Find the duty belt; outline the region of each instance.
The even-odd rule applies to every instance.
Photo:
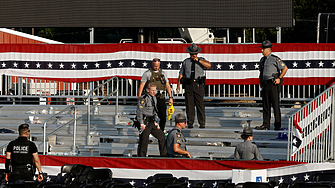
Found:
[[[158,89],[157,94],[165,94],[165,90],[159,90]]]

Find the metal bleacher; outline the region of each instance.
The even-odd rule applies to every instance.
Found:
[[[119,105],[118,110],[120,117],[120,124],[114,125],[115,105],[99,105],[98,113],[91,114],[91,124],[89,134],[93,141],[87,144],[87,106],[83,105],[77,105],[77,123],[76,146],[75,153],[71,153],[73,140],[73,124],[66,126],[56,133],[47,139],[49,147],[48,155],[66,155],[89,156],[122,156],[127,157],[136,155],[138,139],[138,131],[129,124],[136,110],[136,105]],[[240,133],[244,127],[249,125],[253,128],[262,123],[262,113],[260,107],[206,107],[206,115],[207,121],[205,129],[199,129],[197,123],[193,129],[186,128],[182,131],[187,140],[187,148],[193,157],[200,158],[231,159],[236,145],[243,141],[240,137]],[[17,129],[19,124],[26,123],[30,123],[31,135],[38,147],[39,151],[43,151],[43,122],[50,117],[56,112],[66,108],[66,105],[3,105],[1,109],[0,118],[0,127],[14,132],[12,133],[0,133],[0,146],[3,146],[18,136]],[[285,129],[280,131],[268,130],[254,130],[254,142],[259,148],[264,159],[269,160],[287,160],[287,137],[288,116],[298,110],[294,108],[282,108],[282,128]],[[71,111],[67,114],[59,115],[56,119],[48,124],[47,133],[51,132],[55,129],[73,118]],[[158,156],[159,154],[157,141],[154,137],[150,137],[151,141],[148,148],[148,156]],[[175,106],[175,112],[172,116],[172,119],[176,113],[185,113],[185,106]],[[174,126],[174,122],[167,121],[166,132]],[[33,121],[29,120],[29,116],[34,116]],[[53,112],[48,112],[51,106]]]

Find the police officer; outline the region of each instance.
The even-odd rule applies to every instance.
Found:
[[[138,101],[137,110],[137,120],[139,121],[141,128],[141,134],[139,135],[138,156],[141,157],[146,157],[148,145],[149,143],[149,135],[152,134],[155,138],[159,139],[158,140],[160,155],[165,157],[167,153],[166,148],[166,142],[164,133],[160,130],[160,125],[156,122],[157,118],[157,105],[156,107],[157,102],[155,94],[156,94],[156,85],[153,83],[148,83],[147,93],[141,96]]]
[[[204,99],[206,80],[205,73],[204,69],[209,69],[211,66],[210,62],[203,58],[197,56],[201,49],[200,47],[193,43],[193,44],[185,50],[190,54],[190,57],[184,60],[181,68],[179,74],[177,85],[177,93],[181,92],[180,91],[180,84],[182,83],[185,90],[185,97],[187,120],[188,128],[193,128],[194,121],[195,117],[195,105],[197,109],[197,116],[200,127],[198,128],[205,128],[205,121],[206,123],[205,112]]]
[[[248,127],[247,127],[245,128],[244,128],[241,138],[244,139],[244,142],[237,145],[236,149],[235,147],[234,158],[237,159],[243,159],[250,160],[254,159],[259,160],[263,160],[263,159],[256,145],[250,142],[253,140],[253,132],[252,128]]]
[[[161,130],[164,132],[165,127],[166,123],[166,112],[167,106],[165,100],[165,91],[167,91],[169,96],[169,105],[173,105],[173,98],[171,88],[165,72],[160,69],[160,59],[156,58],[155,57],[152,61],[152,68],[151,68],[143,73],[138,93],[138,97],[142,96],[142,92],[146,85],[150,83],[155,83],[157,88],[156,99],[157,97],[157,102],[158,116],[160,120],[159,125]]]
[[[35,172],[35,165],[37,167],[39,174],[37,180],[42,182],[43,178],[40,160],[38,156],[38,151],[36,145],[32,142],[27,139],[30,132],[28,124],[21,124],[18,129],[19,131],[19,137],[15,140],[10,142],[7,147],[5,163],[6,181],[14,182],[18,180],[32,180]],[[10,163],[11,165],[11,171],[10,168]]]
[[[187,157],[191,158],[191,154],[186,150],[186,141],[182,133],[181,132],[182,129],[185,129],[186,125],[186,119],[185,115],[181,114],[177,114],[175,117],[175,127],[171,130],[169,132],[167,138],[167,148],[168,156],[173,157]]]
[[[275,119],[274,130],[281,130],[281,115],[279,103],[280,97],[280,87],[282,83],[284,75],[285,75],[288,69],[284,62],[282,62],[280,58],[270,52],[272,52],[272,46],[273,46],[269,40],[265,40],[262,44],[261,49],[262,47],[262,52],[263,56],[260,61],[260,73],[259,77],[261,86],[261,90],[263,105],[263,125],[255,127],[259,130],[270,130],[271,109],[271,105],[273,106]]]

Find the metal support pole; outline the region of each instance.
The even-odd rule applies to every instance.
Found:
[[[277,43],[281,43],[281,27],[277,27],[276,30],[277,28]]]
[[[246,43],[246,29],[244,27],[243,32],[243,43]]]
[[[87,107],[87,139],[86,141],[87,145],[90,145],[91,142],[89,141],[91,140],[90,135],[90,111],[91,113],[90,107],[91,109],[90,104],[91,106],[90,102],[91,104],[91,98],[90,93],[87,99],[88,104]]]
[[[94,42],[94,29],[92,26],[90,29],[89,27],[90,35],[90,43],[93,44]]]
[[[118,103],[119,97],[119,80],[117,76],[116,81],[117,81],[116,88],[116,100],[115,111],[115,115],[114,124],[116,125],[120,123],[120,120],[118,110],[118,105],[119,101]]]
[[[334,116],[335,110],[335,85],[334,83],[331,89],[332,89],[332,103],[331,101],[332,105],[331,120],[331,126],[332,124],[331,128],[330,132],[331,132],[331,154],[330,158],[334,160],[335,152],[335,146],[334,148],[335,142],[334,137],[335,131],[334,127],[335,123],[335,114]]]
[[[229,35],[229,28],[227,28],[227,42],[228,44],[230,40],[228,39],[230,38]]]
[[[255,43],[255,28],[253,28],[253,43]]]
[[[74,121],[73,136],[73,146],[72,150],[74,155],[76,152],[76,138],[77,124],[77,120],[76,122],[77,118],[76,108],[74,105]]]

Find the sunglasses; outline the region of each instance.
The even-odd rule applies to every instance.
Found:
[[[160,62],[160,59],[153,59],[153,62]]]

